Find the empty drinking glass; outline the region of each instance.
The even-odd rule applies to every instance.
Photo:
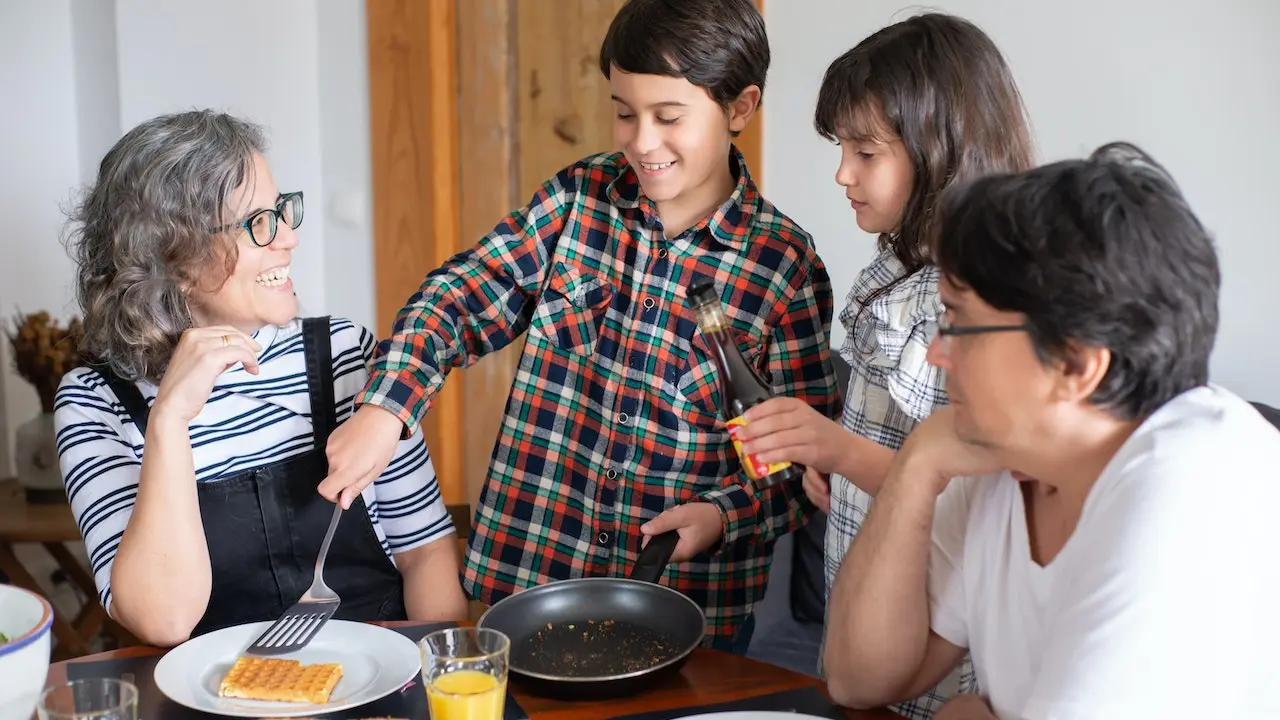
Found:
[[[37,709],[39,720],[137,720],[138,691],[135,685],[123,680],[97,678],[80,680],[47,688],[38,702]]]

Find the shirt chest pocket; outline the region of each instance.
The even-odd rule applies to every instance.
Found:
[[[713,424],[718,420],[723,420],[720,414],[719,376],[711,347],[702,333],[696,330],[688,341],[681,340],[681,348],[687,348],[682,357],[677,355],[673,374],[676,378],[675,387],[678,402],[686,404],[689,410],[705,424]],[[764,367],[766,346],[762,338],[734,329],[731,334],[748,365],[756,371],[767,384],[772,379]]]
[[[552,268],[531,320],[529,334],[539,337],[552,346],[567,353],[585,356],[594,355],[603,322],[612,298],[612,291],[609,285],[599,277],[557,261]]]

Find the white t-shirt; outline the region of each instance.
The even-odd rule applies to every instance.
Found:
[[[933,630],[949,642],[970,649],[981,689],[1000,719],[1038,720],[1129,718],[1280,718],[1280,464],[1280,434],[1242,399],[1212,385],[1184,393],[1153,414],[1125,443],[1093,486],[1072,536],[1052,562],[1042,568],[1031,559],[1022,492],[1010,474],[954,480],[937,501],[929,575]]]

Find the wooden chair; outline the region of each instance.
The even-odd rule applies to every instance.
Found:
[[[459,539],[465,549],[465,543],[468,538],[472,520],[472,514],[471,509],[468,503],[457,503],[453,504],[447,504],[446,508],[453,522]]]
[[[113,637],[119,648],[139,644],[134,636],[108,616],[97,600],[97,591],[92,575],[69,551],[66,544],[80,542],[80,533],[69,506],[65,504],[29,504],[20,483],[14,478],[0,479],[0,569],[14,585],[43,595],[47,594],[28,568],[23,566],[13,551],[13,545],[21,543],[34,543],[42,545],[66,575],[86,597],[86,602],[75,617],[68,616],[55,606],[52,630],[57,642],[52,653],[54,661],[82,656],[91,652],[90,640],[102,630]]]

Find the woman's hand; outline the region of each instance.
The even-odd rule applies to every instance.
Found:
[[[256,355],[262,348],[251,336],[229,326],[190,328],[183,333],[164,373],[152,411],[153,415],[171,419],[186,424],[196,417],[203,408],[219,375],[240,362],[249,373],[256,375],[259,371]]]

